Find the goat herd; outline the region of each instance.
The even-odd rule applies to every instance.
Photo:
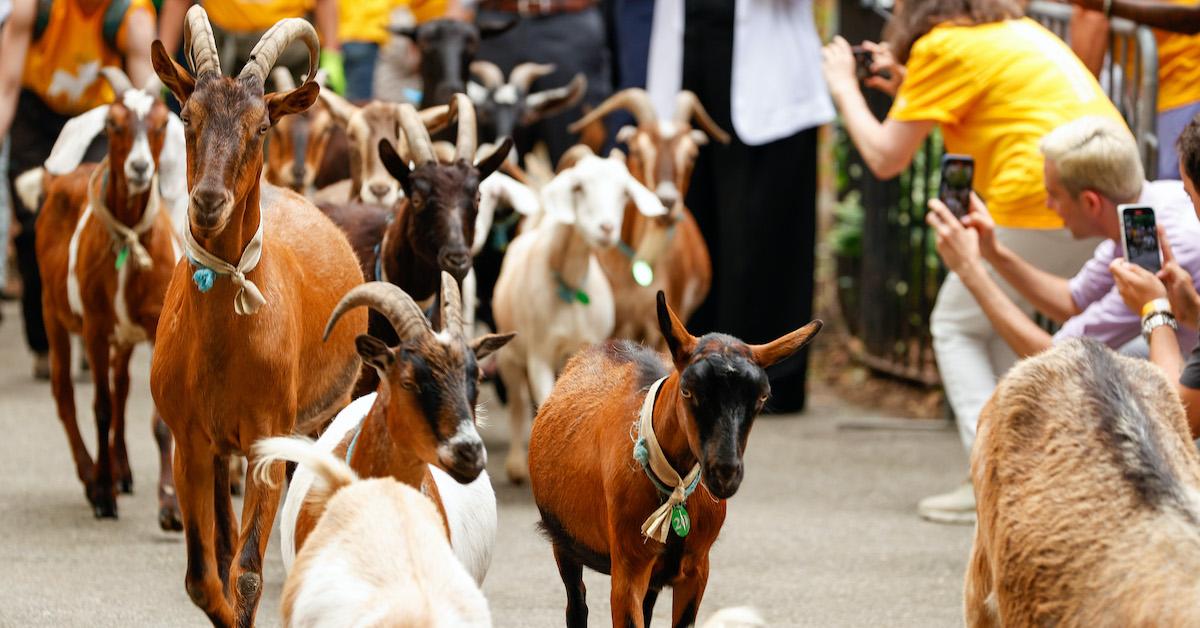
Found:
[[[351,104],[318,86],[318,36],[305,20],[285,19],[265,33],[236,77],[223,77],[206,13],[195,5],[186,16],[185,49],[192,71],[175,62],[158,41],[151,50],[157,81],[137,89],[119,69],[105,69],[117,100],[71,121],[44,167],[19,177],[18,192],[40,210],[36,241],[51,350],[52,391],[88,501],[97,517],[117,517],[117,494],[132,489],[124,435],[130,356],[137,343],[152,342],[151,385],[161,466],[158,488],[160,527],[186,535],[186,593],[216,626],[252,626],[262,588],[262,564],[287,474],[290,478],[280,521],[285,566],[284,620],[295,625],[489,625],[489,610],[478,586],[489,567],[496,531],[496,501],[485,467],[487,453],[476,429],[476,396],[490,355],[509,398],[513,437],[506,468],[512,482],[529,482],[568,594],[567,624],[586,625],[583,566],[612,575],[614,625],[644,625],[661,587],[673,587],[673,625],[694,623],[708,574],[707,555],[743,475],[742,457],[752,422],[770,392],[763,369],[794,354],[821,329],[819,320],[765,345],[752,346],[720,333],[693,337],[683,323],[706,295],[711,273],[703,238],[682,203],[697,147],[709,137],[729,141],[690,93],[680,94],[678,118],[658,121],[643,92],[622,91],[578,123],[581,128],[620,108],[634,112],[638,124],[619,133],[631,153],[599,156],[582,144],[571,149],[535,193],[532,176],[508,161],[510,138],[479,145],[475,105],[465,93],[420,111],[408,103]],[[529,95],[529,84],[548,68],[527,63],[505,80],[495,67],[476,66],[485,92],[519,94],[525,123],[564,108],[583,93],[579,78],[564,88]],[[77,426],[71,376],[71,335],[81,336],[95,385],[96,459],[90,457]],[[472,258],[485,250],[494,217],[508,211],[522,220],[493,281],[476,281]],[[302,85],[276,73],[274,93],[263,90],[281,50],[297,41],[308,47],[311,68]],[[340,140],[348,178],[316,189]],[[104,132],[109,156],[99,164],[80,164],[91,139]],[[473,337],[478,301],[498,332]],[[177,118],[158,97],[164,85],[183,105]],[[230,497],[245,492],[240,524]],[[456,125],[453,143],[432,140]],[[243,485],[240,455],[250,462]]]

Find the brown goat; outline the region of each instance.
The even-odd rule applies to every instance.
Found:
[[[794,354],[814,337],[822,325],[818,320],[765,345],[750,346],[728,335],[712,333],[696,339],[657,293],[658,322],[671,354],[666,356],[627,341],[614,341],[582,351],[570,360],[535,419],[528,453],[532,490],[567,593],[567,626],[574,628],[588,625],[582,567],[612,575],[611,609],[614,627],[647,625],[660,589],[665,586],[673,587],[673,626],[691,626],[695,621],[709,573],[708,553],[724,522],[727,499],[736,493],[743,477],[743,454],[754,419],[771,393],[764,369]],[[663,495],[637,462],[631,437],[644,404],[650,410],[653,429],[667,462],[682,476],[693,467],[704,492],[685,502],[691,532],[666,533],[665,542],[643,536],[643,521],[663,504]],[[659,385],[657,398],[647,401],[647,387]]]
[[[152,394],[176,438],[175,473],[187,544],[186,590],[215,626],[252,626],[262,588],[262,562],[281,492],[248,476],[239,533],[229,494],[228,456],[238,453],[253,457],[251,448],[260,438],[314,431],[348,401],[359,365],[353,346],[353,336],[365,329],[365,317],[357,312],[322,343],[324,319],[344,294],[361,282],[354,255],[341,231],[309,202],[290,191],[261,183],[264,138],[270,126],[286,115],[306,110],[316,98],[319,86],[310,80],[292,92],[264,94],[264,81],[282,49],[300,39],[309,50],[309,77],[314,74],[319,47],[316,31],[304,19],[283,19],[265,33],[237,78],[223,77],[206,12],[198,5],[188,9],[184,46],[196,72],[195,77],[175,62],[157,40],[151,56],[157,74],[181,103],[185,128],[190,197],[188,254],[193,263],[177,265],[166,296],[151,373]]]
[[[120,69],[104,68],[103,72],[117,95],[107,112],[108,155],[103,163],[82,165],[67,175],[45,177],[46,199],[38,216],[36,249],[43,282],[43,316],[50,344],[51,382],[58,413],[68,437],[77,472],[96,517],[117,517],[115,483],[127,494],[133,490],[125,439],[125,415],[130,383],[129,365],[134,347],[142,341],[154,342],[163,300],[175,261],[171,221],[157,185],[158,162],[167,130],[169,113],[164,103],[146,90],[135,90]],[[96,459],[94,465],[78,430],[71,372],[71,334],[81,335],[94,382],[97,435]],[[182,529],[171,471],[171,435],[156,411],[153,430],[160,451],[159,524],[165,531]]]
[[[317,188],[317,180],[323,168],[335,129],[332,116],[329,112],[319,108],[312,108],[304,112],[283,118],[268,131],[265,179],[271,184],[287,188],[302,195],[311,196]],[[297,85],[286,68],[276,68],[271,75],[277,92],[293,91]],[[342,159],[342,165],[349,177],[348,160]]]
[[[654,295],[660,288],[666,293],[668,302],[686,322],[704,300],[711,286],[712,270],[708,250],[694,218],[684,204],[698,150],[710,136],[722,143],[730,142],[729,135],[715,124],[692,92],[684,91],[678,95],[674,120],[659,120],[646,92],[637,88],[629,88],[614,95],[571,126],[570,130],[578,132],[616,110],[625,109],[634,114],[638,126],[621,128],[616,139],[628,145],[628,167],[637,180],[655,193],[670,212],[662,218],[647,218],[627,206],[620,247],[605,252],[599,259],[613,285],[616,308],[615,337],[645,342],[657,337]],[[694,117],[703,131],[693,129],[690,122]]]
[[[1093,340],[1067,342],[1019,364],[1002,380],[980,417],[978,437],[971,458],[971,473],[977,499],[978,524],[965,584],[965,612],[967,626],[1187,626],[1200,624],[1200,609],[1196,609],[1200,558],[1200,464],[1175,387],[1158,368],[1146,361],[1119,356]]]

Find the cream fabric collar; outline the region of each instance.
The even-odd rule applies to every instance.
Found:
[[[123,265],[126,255],[131,255],[134,263],[139,270],[147,270],[152,267],[153,260],[146,248],[141,244],[140,237],[152,228],[160,207],[160,196],[158,190],[158,174],[153,175],[150,185],[146,207],[140,220],[131,227],[118,220],[107,207],[104,198],[104,189],[108,184],[109,163],[106,157],[93,172],[89,180],[88,189],[88,199],[93,211],[113,239],[118,269]]]
[[[235,312],[240,315],[252,315],[267,301],[255,283],[245,276],[255,269],[261,258],[263,242],[263,220],[260,216],[260,224],[255,234],[245,248],[236,266],[217,257],[203,248],[195,239],[190,226],[184,229],[186,254],[193,265],[199,267],[193,275],[193,280],[202,293],[211,288],[216,274],[227,275],[239,288],[235,300]]]
[[[667,496],[666,501],[647,518],[641,529],[644,536],[665,543],[670,530],[674,528],[677,534],[683,538],[690,530],[690,519],[685,507],[685,502],[698,485],[701,473],[700,463],[696,463],[682,479],[666,458],[654,434],[652,421],[654,404],[660,387],[667,377],[663,377],[653,383],[647,393],[639,415],[638,436],[634,457],[642,464],[644,471],[661,494]]]

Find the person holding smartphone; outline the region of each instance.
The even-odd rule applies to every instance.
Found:
[[[1145,181],[1137,144],[1125,125],[1103,117],[1080,118],[1057,128],[1040,141],[1048,203],[1076,240],[1091,242],[1102,237],[1092,256],[1070,280],[1045,271],[999,239],[997,225],[978,196],[972,196],[969,214],[959,221],[940,200],[931,200],[927,221],[934,230],[938,253],[981,309],[985,324],[996,330],[1005,351],[1016,359],[1031,356],[1064,339],[1087,336],[1116,349],[1144,353],[1138,342],[1142,331],[1142,318],[1127,307],[1108,268],[1124,254],[1119,204],[1133,204],[1151,207],[1159,228],[1176,244],[1175,258],[1185,283],[1200,283],[1200,226],[1182,181]],[[1035,323],[1003,289],[989,268],[1045,316],[1062,325],[1053,336]],[[970,520],[973,511],[953,510],[945,502],[922,503],[921,515],[940,521]],[[975,421],[961,415],[957,417],[962,442],[969,453],[975,437]],[[1190,351],[1198,341],[1195,329],[1175,335],[1175,352]],[[955,368],[972,368],[971,364],[960,362]]]
[[[1178,382],[1177,390],[1186,410],[1189,425],[1193,438],[1200,437],[1200,348],[1189,354],[1180,337],[1190,337],[1200,325],[1200,297],[1184,256],[1185,247],[1197,246],[1195,242],[1167,232],[1159,224],[1158,239],[1162,254],[1162,269],[1155,273],[1121,259],[1114,260],[1109,266],[1115,283],[1131,314],[1141,315],[1143,333],[1149,345],[1149,359],[1165,371],[1169,378]],[[1200,178],[1200,119],[1193,119],[1180,134],[1177,145],[1181,178],[1196,212],[1200,217],[1200,199],[1196,185]]]

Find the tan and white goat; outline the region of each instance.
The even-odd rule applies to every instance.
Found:
[[[255,445],[258,481],[272,482],[271,464],[291,460],[310,472],[315,479],[306,499],[324,512],[286,580],[281,598],[284,626],[324,627],[361,626],[481,627],[492,625],[487,602],[474,580],[456,558],[450,546],[442,519],[430,500],[415,489],[389,477],[361,480],[346,463],[303,437],[279,437],[262,440]]]
[[[526,436],[531,415],[530,396],[535,407],[549,396],[556,374],[571,355],[587,345],[607,339],[614,328],[613,296],[608,280],[596,259],[596,252],[614,246],[619,238],[626,202],[631,202],[646,216],[659,216],[667,211],[656,196],[631,176],[618,150],[607,158],[597,157],[585,146],[575,146],[564,157],[564,168],[541,190],[543,213],[537,224],[513,240],[508,247],[496,285],[493,306],[498,331],[519,333],[505,352],[496,355],[499,373],[509,392],[510,448],[505,466],[510,481],[521,482],[527,478]]]
[[[978,438],[972,454],[971,473],[977,499],[978,524],[965,584],[965,613],[967,626],[1200,626],[1200,579],[1200,465],[1175,388],[1152,363],[1117,355],[1096,342],[1082,340],[1066,343],[1019,364],[1003,380],[980,416]]]

